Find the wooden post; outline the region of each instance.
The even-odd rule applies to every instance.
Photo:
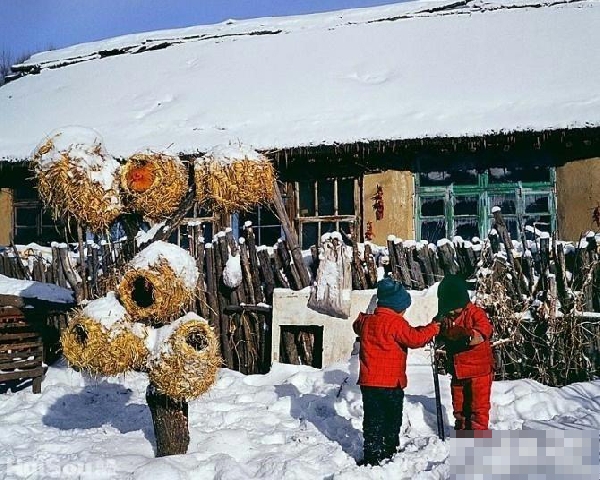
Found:
[[[45,282],[46,280],[44,269],[44,262],[43,257],[39,256],[36,256],[34,260],[33,275],[33,279],[36,281],[41,282]]]
[[[514,266],[514,258],[512,252],[513,247],[511,239],[500,209],[498,207],[493,213],[494,221],[493,228],[495,228],[498,234],[500,241],[504,244],[508,262],[512,266]]]
[[[444,275],[443,269],[440,267],[439,260],[437,254],[437,247],[432,244],[428,244],[427,249],[427,254],[430,260],[431,265],[435,282],[441,281]]]
[[[375,264],[375,260],[372,251],[371,246],[367,243],[365,243],[364,248],[364,260],[366,264],[367,268],[367,275],[366,277],[368,285],[368,288],[374,288],[377,283],[377,269]]]
[[[422,272],[421,267],[417,259],[416,247],[412,246],[412,247],[406,249],[406,255],[410,265],[411,276],[413,280],[413,284],[411,288],[416,287],[417,290],[424,290],[426,286],[423,276]]]
[[[457,273],[457,266],[454,259],[454,250],[449,241],[438,246],[437,253],[445,275],[448,274],[453,274]]]
[[[20,276],[16,278],[20,278],[26,280],[31,280],[31,276],[28,268],[25,268],[22,263],[19,253],[16,247],[12,242],[10,245],[12,249],[15,256],[16,261],[15,264],[18,270]]]
[[[84,245],[83,230],[80,224],[78,222],[77,227],[78,246],[79,252],[79,275],[81,279],[81,294],[83,299],[87,299],[90,298],[87,285],[87,277],[86,258]]]
[[[400,274],[399,279],[403,284],[407,288],[412,288],[412,284],[411,271],[403,245],[402,241],[396,239],[393,243],[393,248],[394,254],[396,258],[396,262],[399,268]]]
[[[208,306],[208,317],[209,323],[213,328],[217,336],[222,340],[220,330],[219,306],[217,296],[217,282],[215,265],[214,250],[212,242],[205,245],[206,269],[206,295]],[[225,355],[223,345],[221,345],[221,351],[225,359]]]
[[[428,246],[424,245],[416,250],[417,258],[418,263],[420,264],[421,270],[425,272],[424,280],[427,287],[432,286],[435,282],[435,277],[433,272],[433,268],[428,253]]]
[[[252,273],[252,279],[254,294],[256,301],[260,302],[264,301],[264,297],[261,286],[260,277],[260,269],[257,252],[256,242],[251,223],[246,223],[245,228],[245,236],[248,248],[248,257],[250,264],[250,269]]]
[[[70,286],[74,291],[76,300],[79,305],[83,299],[83,292],[80,284],[77,280],[75,273],[69,261],[68,256],[68,248],[65,243],[58,248],[58,252],[61,268]]]
[[[282,263],[286,276],[293,286],[295,290],[299,290],[303,288],[302,285],[302,281],[297,267],[291,258],[291,254],[288,250],[289,246],[285,240],[280,238],[278,241],[278,251],[281,257]]]
[[[390,269],[392,273],[392,277],[396,280],[404,283],[404,279],[401,273],[399,268],[398,261],[395,249],[395,243],[394,245],[395,237],[391,235],[387,239],[387,244],[389,263]]]
[[[227,357],[223,357],[228,368],[234,368],[234,364],[233,353],[230,340],[231,326],[229,317],[223,313],[223,309],[228,303],[223,292],[222,283],[223,265],[222,250],[220,247],[218,238],[219,234],[216,235],[213,241],[214,261],[217,285],[216,293],[218,300],[219,307],[218,311],[222,341],[222,347],[225,349]]]
[[[273,248],[274,271],[275,277],[278,281],[279,285],[283,288],[289,289],[290,285],[288,280],[285,275],[282,261],[278,251],[280,246],[276,243]]]
[[[156,457],[181,454],[187,453],[189,442],[188,413],[188,404],[184,401],[177,401],[163,394],[159,393],[154,385],[150,384],[147,389],[146,394],[146,400],[152,415],[156,444]]]
[[[97,244],[89,245],[91,252],[90,264],[91,270],[91,281],[90,292],[91,296],[99,295],[100,293],[98,290],[98,276],[100,267],[99,252],[99,248]],[[102,295],[106,294],[102,291]]]
[[[279,188],[275,180],[274,191],[274,208],[282,224],[287,243],[288,243],[294,263],[297,267],[301,282],[301,288],[309,286],[310,280],[308,272],[305,266],[297,235],[288,217]]]
[[[319,251],[318,246],[314,245],[313,244],[310,248],[312,260],[311,267],[312,278],[316,280],[319,265],[320,261],[319,256]]]
[[[273,299],[273,291],[275,286],[275,282],[274,278],[273,269],[271,265],[271,259],[269,255],[268,251],[266,247],[261,247],[257,249],[258,256],[260,263],[260,268],[265,284],[265,290],[264,294],[266,303],[272,305]]]
[[[298,349],[295,342],[295,336],[293,332],[287,331],[282,332],[282,353],[284,353],[286,358],[282,359],[288,361],[286,362],[295,365],[300,365],[300,361]]]
[[[204,238],[200,235],[199,226],[194,226],[194,240],[195,246],[194,250],[196,255],[196,263],[199,273],[197,284],[197,298],[198,310],[204,318],[208,319],[210,317],[209,310],[209,303],[207,299],[207,293],[205,269],[205,251]]]
[[[243,286],[245,290],[246,297],[251,304],[255,304],[257,303],[254,292],[252,275],[249,258],[248,247],[244,238],[240,238],[240,261],[242,270],[243,278]]]

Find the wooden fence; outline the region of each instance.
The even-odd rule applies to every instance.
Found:
[[[449,273],[458,273],[467,278],[477,277],[474,287],[479,291],[491,281],[481,274],[485,270],[493,273],[492,288],[503,290],[505,308],[498,310],[494,304],[486,305],[500,335],[495,340],[500,341],[498,363],[502,378],[515,378],[525,374],[537,378],[533,367],[526,369],[520,368],[516,352],[505,346],[504,326],[508,308],[512,309],[511,315],[529,320],[520,322],[520,328],[531,331],[531,322],[538,324],[547,323],[548,316],[541,318],[537,312],[529,317],[523,313],[537,301],[548,303],[558,300],[563,308],[584,317],[585,335],[592,335],[582,348],[587,358],[593,359],[591,374],[600,374],[598,362],[600,347],[592,338],[598,336],[596,316],[586,317],[580,312],[600,312],[600,273],[598,247],[594,236],[574,247],[540,237],[516,256],[512,246],[496,230],[485,242],[442,241],[436,246],[403,241],[390,237],[384,250],[365,244],[363,249],[352,242],[352,270],[353,290],[374,288],[377,281],[377,268],[382,267],[409,288],[419,290],[429,287]],[[218,233],[211,242],[205,243],[199,226],[187,226],[188,251],[196,260],[200,275],[197,291],[197,299],[189,308],[208,320],[219,336],[225,365],[244,373],[264,373],[270,369],[271,327],[273,289],[279,287],[300,290],[309,284],[286,242],[282,239],[274,247],[257,246],[251,225],[246,225],[242,239],[236,240],[230,230]],[[85,255],[70,255],[66,245],[52,247],[52,259],[45,259],[32,253],[26,266],[9,250],[0,255],[0,273],[11,277],[56,283],[67,288],[79,289],[81,298],[97,298],[114,289],[128,261],[137,251],[136,243],[130,241],[98,245],[88,244]],[[239,286],[231,288],[223,284],[223,271],[229,257],[239,255],[243,280]],[[312,261],[307,262],[314,278],[319,262],[317,248],[312,247]],[[522,332],[519,342],[511,340],[515,348],[528,349],[520,341],[528,335]],[[579,362],[577,369],[573,365],[564,368],[578,371],[591,363]],[[53,319],[59,328],[65,324],[63,315]],[[581,378],[580,373],[569,373],[571,378]],[[544,336],[537,329],[536,342]],[[282,338],[282,349],[286,347],[285,342],[293,339]],[[537,354],[537,362],[546,361]]]

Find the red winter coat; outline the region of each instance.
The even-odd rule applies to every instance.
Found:
[[[374,314],[360,314],[353,324],[354,331],[360,338],[360,371],[358,384],[366,386],[394,388],[398,387],[405,388],[407,384],[406,369],[407,348],[421,348],[439,332],[439,325],[435,323],[418,327],[412,327],[402,315],[389,308],[377,307]]]
[[[484,341],[478,345],[456,348],[455,343],[446,341],[446,345],[450,360],[454,369],[454,376],[458,379],[472,378],[487,375],[493,371],[494,363],[490,339],[493,332],[493,328],[485,311],[472,303],[468,303],[464,309],[454,321],[454,325],[464,327],[471,332],[475,330],[483,336]]]

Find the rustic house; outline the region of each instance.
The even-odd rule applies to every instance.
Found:
[[[143,147],[168,148],[190,159],[220,143],[242,142],[268,154],[277,166],[290,216],[294,219],[303,248],[313,245],[324,231],[356,227],[360,238],[384,244],[387,234],[432,241],[457,234],[465,238],[484,235],[490,224],[491,208],[500,206],[513,236],[521,235],[526,225],[556,233],[563,239],[575,239],[592,227],[592,212],[600,200],[600,32],[600,0],[562,1],[541,5],[534,0],[416,2],[296,17],[260,19],[132,35],[37,54],[16,68],[17,77],[0,89],[0,244],[50,241],[57,236],[52,219],[43,212],[24,162],[37,143],[54,128],[76,124],[97,129],[111,154],[123,158]],[[253,220],[259,244],[273,244],[282,233],[277,219],[267,208],[226,219],[195,210],[189,217],[203,217],[207,236],[225,223],[240,229],[246,219]],[[185,243],[184,231],[177,239]]]

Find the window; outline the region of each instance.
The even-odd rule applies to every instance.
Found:
[[[194,203],[193,207],[188,211],[187,215],[182,221],[178,228],[172,232],[169,242],[177,245],[184,249],[189,249],[191,242],[199,240],[193,238],[195,227],[200,226],[200,234],[204,239],[204,243],[212,241],[214,228],[215,217],[203,208],[199,207],[197,203]]]
[[[29,181],[23,187],[15,188],[13,194],[14,223],[13,228],[14,242],[17,244],[27,244],[32,242],[41,243],[47,243],[61,238],[50,212],[44,210],[35,188]]]
[[[435,171],[418,173],[416,179],[416,229],[418,238],[434,242],[444,237],[451,238],[456,235],[469,239],[475,236],[486,237],[493,220],[493,207],[500,207],[512,239],[519,239],[525,227],[530,226],[542,231],[550,232],[556,230],[555,197],[555,172],[553,168],[534,166],[527,168],[489,168],[482,172],[466,169],[457,172]]]
[[[301,248],[305,249],[317,244],[321,236],[326,233],[336,231],[342,231],[349,233],[357,221],[356,205],[358,204],[359,192],[358,180],[354,178],[336,178],[311,181],[295,182],[295,209]]]
[[[244,236],[244,224],[248,221],[252,222],[252,227],[256,240],[256,245],[265,245],[272,246],[277,243],[278,239],[284,235],[278,218],[269,207],[261,205],[249,212],[240,212],[237,216],[237,228],[240,236]],[[235,223],[235,217],[232,223]]]

